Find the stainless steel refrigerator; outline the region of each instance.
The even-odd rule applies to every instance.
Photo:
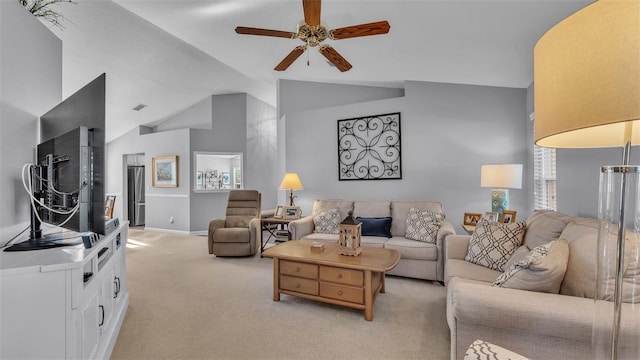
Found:
[[[145,187],[144,166],[128,166],[128,218],[130,222],[130,226],[140,226],[145,224]]]

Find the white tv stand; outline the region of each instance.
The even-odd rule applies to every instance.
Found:
[[[81,245],[39,250],[16,252],[0,251],[0,359],[109,359],[127,310],[129,301],[127,286],[125,249],[128,235],[128,224],[124,223],[89,249]]]

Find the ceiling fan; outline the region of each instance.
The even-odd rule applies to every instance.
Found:
[[[374,35],[385,34],[389,32],[390,26],[387,21],[381,21],[328,30],[325,24],[321,22],[320,18],[321,10],[321,0],[302,0],[304,15],[304,21],[300,22],[297,32],[293,32],[247,27],[236,27],[235,31],[239,34],[279,37],[302,40],[305,44],[296,47],[273,69],[277,71],[284,71],[301,55],[310,47],[319,46],[320,53],[325,57],[342,72],[348,71],[353,66],[333,48],[329,45],[321,43],[328,38],[335,40]]]

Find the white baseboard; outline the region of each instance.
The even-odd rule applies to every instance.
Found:
[[[146,227],[145,225],[144,230],[147,231],[155,231],[172,233],[179,234],[188,235],[191,233],[188,231],[176,230],[160,228],[156,228]]]

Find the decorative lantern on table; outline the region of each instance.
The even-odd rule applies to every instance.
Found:
[[[351,210],[345,219],[339,224],[339,231],[340,235],[338,244],[339,246],[339,252],[341,255],[358,256],[362,253],[361,240],[361,223],[353,217],[353,213]]]

